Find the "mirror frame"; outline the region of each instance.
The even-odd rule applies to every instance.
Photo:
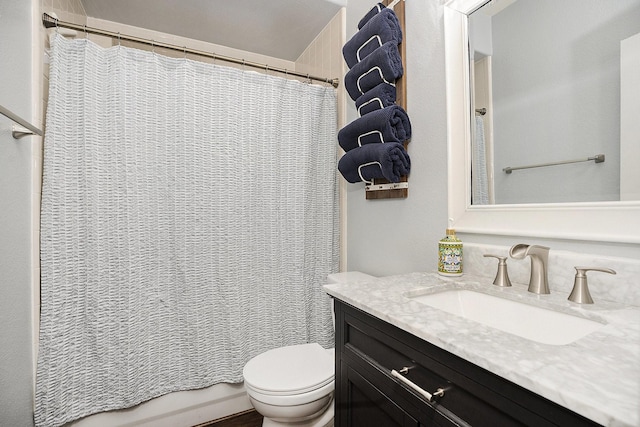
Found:
[[[640,243],[640,201],[606,202],[485,205],[471,206],[471,125],[474,114],[471,107],[468,26],[468,15],[485,4],[489,0],[451,0],[444,5],[444,30],[446,74],[448,147],[448,210],[451,226],[461,233],[529,236],[543,238],[631,243]]]

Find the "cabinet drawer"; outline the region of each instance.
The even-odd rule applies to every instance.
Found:
[[[350,402],[343,414],[349,420],[338,424],[342,426],[350,426],[359,425],[359,419],[371,419],[367,414],[377,413],[383,409],[387,414],[403,413],[402,422],[391,423],[387,421],[383,422],[384,417],[378,415],[374,417],[378,422],[366,426],[383,426],[404,425],[408,423],[413,426],[415,421],[419,426],[442,427],[469,427],[469,425],[452,414],[444,408],[419,399],[403,388],[401,384],[393,379],[386,373],[369,363],[365,363],[361,360],[349,362],[345,358],[341,363],[341,389],[342,396],[347,396],[346,401]],[[357,395],[368,395],[368,403],[363,399]],[[337,409],[338,414],[344,411]]]

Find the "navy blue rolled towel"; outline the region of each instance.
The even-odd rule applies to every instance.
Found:
[[[395,104],[396,98],[396,86],[386,83],[381,83],[378,85],[366,92],[355,100],[355,105],[360,116],[362,116],[373,111],[387,107]]]
[[[398,19],[394,11],[388,8],[384,8],[381,12],[376,15],[367,22],[344,46],[342,50],[345,61],[350,69],[384,43],[393,41],[396,45],[402,42],[402,30]]]
[[[344,81],[346,89],[353,101],[382,82],[395,83],[395,80],[402,76],[404,71],[402,64],[402,60],[398,49],[398,45],[394,42],[387,42],[378,48],[360,62],[356,64],[346,73]]]
[[[367,12],[361,19],[358,24],[358,29],[361,29],[368,21],[379,13],[387,7],[381,3],[377,3],[374,7]]]
[[[377,179],[384,178],[391,182],[399,182],[401,177],[410,173],[410,159],[402,144],[396,143],[385,143],[383,144],[369,144],[347,152],[338,162],[338,168],[343,177],[350,183],[356,183],[364,180],[369,182],[373,179]]]
[[[338,132],[338,138],[339,144],[345,151],[349,151],[360,146],[373,143],[390,142],[402,143],[411,137],[411,124],[408,116],[404,109],[397,105],[393,105],[388,107],[368,113],[347,125]]]

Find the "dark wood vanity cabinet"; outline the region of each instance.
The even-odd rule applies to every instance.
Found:
[[[596,426],[597,424],[575,413],[392,325],[336,299],[336,362],[335,425],[339,427],[430,426],[482,426],[493,427],[516,426]],[[392,370],[398,371],[408,367],[405,377],[422,389],[432,394],[439,388],[444,389],[444,395],[430,403],[424,396],[391,375]]]

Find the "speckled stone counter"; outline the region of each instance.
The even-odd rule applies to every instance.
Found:
[[[590,419],[607,426],[640,426],[640,307],[600,301],[595,304],[583,306],[567,301],[568,293],[553,292],[549,295],[537,295],[527,292],[526,286],[514,283],[511,288],[500,288],[491,284],[491,278],[467,275],[455,278],[442,277],[435,273],[416,273],[324,286],[328,294],[400,328]],[[566,345],[541,344],[429,307],[409,297],[437,292],[449,289],[469,289],[567,313],[607,324],[595,332]]]

